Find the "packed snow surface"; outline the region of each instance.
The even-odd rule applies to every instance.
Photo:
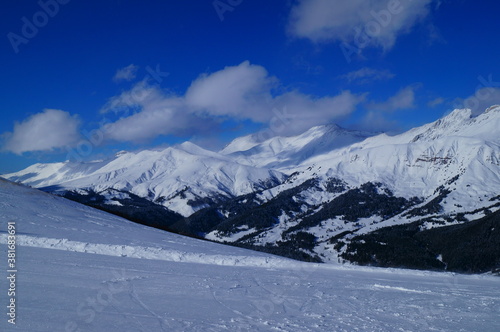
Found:
[[[7,270],[6,222],[15,222],[17,235],[17,320],[15,326],[8,323],[5,306],[0,325],[2,331],[252,331],[500,331],[500,278],[491,276],[467,276],[444,273],[334,265],[310,264],[184,237],[145,227],[105,213],[35,190],[0,180],[0,246],[4,259],[0,259],[3,271]],[[1,282],[2,300],[5,304],[6,282]]]

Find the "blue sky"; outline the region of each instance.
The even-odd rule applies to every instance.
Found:
[[[207,148],[218,149],[235,137],[263,130],[269,135],[294,135],[316,125],[336,123],[348,128],[394,133],[435,120],[457,107],[468,107],[478,114],[491,104],[500,103],[499,1],[445,0],[395,0],[385,1],[363,0],[237,0],[135,1],[27,0],[0,2],[0,54],[1,72],[0,173],[16,171],[35,163],[103,158],[120,150],[131,150],[176,144],[188,140]]]

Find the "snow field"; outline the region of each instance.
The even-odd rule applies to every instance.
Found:
[[[405,271],[394,273],[380,269],[357,268],[335,269],[318,267],[311,264],[310,268],[267,268],[247,266],[227,266],[124,257],[20,246],[18,251],[20,263],[19,274],[18,323],[14,329],[2,319],[0,326],[1,331],[260,331],[497,331],[500,327],[500,284],[499,278]]]
[[[36,190],[0,180],[0,270],[7,272],[6,223],[15,220],[17,233],[17,325],[8,324],[5,312],[0,315],[0,331],[104,331],[108,332],[141,331],[379,331],[500,331],[500,278],[491,276],[469,276],[433,272],[303,263],[269,255],[188,238],[135,224],[126,220]],[[5,302],[6,282],[0,282],[0,299]]]

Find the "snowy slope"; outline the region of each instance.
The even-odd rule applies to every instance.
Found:
[[[299,136],[286,137],[276,136],[260,142],[259,136],[255,134],[242,137],[236,139],[229,144],[220,152],[230,157],[238,163],[260,167],[277,168],[292,168],[309,158],[344,147],[363,140],[372,135],[368,133],[357,131],[350,131],[342,128],[336,125],[324,125],[313,127]]]
[[[82,189],[90,189],[96,192],[100,192],[110,188],[129,192],[161,203],[168,208],[185,216],[192,214],[195,210],[204,207],[203,203],[196,204],[196,201],[201,201],[205,198],[233,197],[278,184],[284,179],[284,175],[277,171],[257,168],[236,163],[224,156],[201,148],[192,143],[186,142],[176,147],[172,147],[159,151],[146,150],[136,153],[121,152],[110,160],[85,163],[77,163],[69,162],[49,164],[37,164],[19,172],[5,175],[2,177],[38,188],[54,186],[51,191],[58,191]],[[194,205],[188,202],[195,201]]]
[[[452,274],[309,264],[187,238],[138,225],[108,214],[44,193],[0,180],[0,246],[2,254],[6,255],[6,223],[15,220],[17,237],[16,326],[9,324],[4,311],[0,326],[2,331],[241,331],[432,331],[499,331],[500,283],[498,277],[456,275]],[[6,271],[6,259],[1,259],[1,268]]]
[[[19,234],[17,240],[20,245],[119,256],[177,261],[215,262],[221,265],[238,265],[238,260],[252,261],[255,257],[264,257],[264,255],[188,238],[167,232],[143,226],[116,216],[34,189],[0,179],[0,204],[1,208],[0,219],[3,226],[12,221],[16,222]],[[272,262],[281,263],[285,259],[277,258],[270,258]],[[257,266],[270,259],[266,256],[264,260],[257,260]],[[6,235],[1,233],[1,237],[4,243]],[[228,248],[232,254],[227,253]]]

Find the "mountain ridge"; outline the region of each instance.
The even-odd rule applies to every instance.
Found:
[[[220,151],[223,154],[229,156],[234,160],[240,163],[261,167],[284,169],[293,167],[311,157],[327,151],[338,149],[363,140],[373,135],[372,133],[345,129],[335,124],[315,126],[301,134],[287,137],[277,136],[261,141],[258,140],[256,134],[249,135],[237,138]]]
[[[100,161],[84,163],[73,163],[69,162],[48,164],[35,164],[20,172],[4,175],[8,179],[39,188],[58,186],[58,191],[82,189],[89,189],[98,192],[111,188],[113,189],[129,191],[139,196],[149,198],[154,201],[163,200],[163,205],[172,210],[183,215],[189,215],[204,205],[194,206],[188,202],[213,196],[232,197],[277,184],[286,176],[278,171],[262,169],[235,163],[225,156],[201,148],[191,143],[184,143],[176,147],[170,147],[161,151],[145,150],[136,153],[122,152],[117,156],[107,161]]]
[[[43,188],[61,194],[83,195],[98,194],[100,201],[115,206],[130,204],[122,197],[127,191],[181,214],[184,218],[168,224],[171,230],[216,241],[262,250],[304,260],[335,262],[351,256],[347,255],[355,238],[388,227],[416,223],[423,230],[449,226],[478,220],[499,209],[500,167],[500,106],[493,106],[475,117],[470,110],[456,110],[436,121],[393,136],[382,134],[376,135],[346,130],[335,125],[313,127],[302,134],[290,137],[279,137],[258,141],[257,136],[251,135],[236,139],[219,152],[208,151],[189,142],[159,151],[146,150],[135,153],[122,152],[110,161],[81,164],[56,163],[47,165],[36,164],[20,172],[6,175],[8,179]]]

